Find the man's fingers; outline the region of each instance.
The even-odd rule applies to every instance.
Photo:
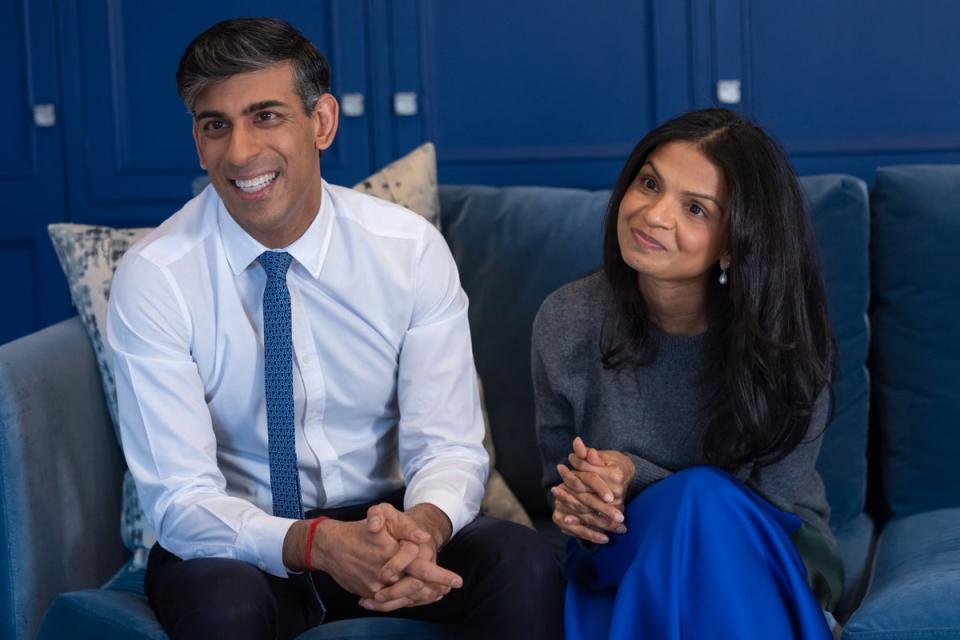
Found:
[[[405,513],[398,510],[392,505],[388,503],[383,503],[375,506],[379,511],[383,515],[386,527],[391,536],[398,540],[408,540],[418,544],[422,544],[432,541],[429,533],[420,528],[416,522]]]
[[[406,576],[397,583],[375,593],[372,598],[365,598],[360,601],[361,606],[370,610],[383,611],[391,611],[399,608],[433,603],[440,599],[449,592],[450,588],[441,584],[427,583],[410,576]]]
[[[417,545],[407,540],[401,540],[399,544],[399,548],[396,554],[391,557],[384,565],[379,573],[379,579],[389,584],[396,582],[400,577],[401,573],[405,571],[410,563],[416,559],[420,550]]]
[[[366,522],[368,533],[377,533],[383,528],[385,521],[380,505],[373,505],[368,509]]]
[[[403,598],[411,598],[424,588],[424,582],[418,579],[410,576],[405,576],[395,584],[378,591],[374,595],[374,599],[379,603],[384,603]]]
[[[415,605],[413,600],[407,597],[382,603],[372,598],[364,598],[359,601],[360,606],[368,610],[382,612],[388,612]]]
[[[422,558],[411,562],[406,571],[410,576],[427,583],[432,583],[458,589],[462,587],[463,583],[462,577],[455,573],[438,565],[431,561]]]

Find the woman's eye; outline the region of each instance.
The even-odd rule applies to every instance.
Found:
[[[655,190],[657,186],[656,181],[649,177],[641,177],[641,183],[644,188],[651,190]]]
[[[696,204],[692,204],[689,208],[691,213],[697,216],[706,216],[707,212],[703,208]]]

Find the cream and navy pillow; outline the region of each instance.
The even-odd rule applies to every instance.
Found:
[[[149,232],[150,228],[123,229],[62,223],[50,225],[48,231],[67,279],[73,302],[88,334],[95,352],[107,405],[118,441],[116,391],[112,367],[112,355],[104,338],[108,302],[113,275],[125,251]],[[434,145],[428,142],[354,186],[356,190],[402,205],[421,215],[439,228],[440,221]],[[157,539],[140,506],[135,486],[129,472],[125,472],[123,483],[123,507],[121,521],[121,533],[124,543],[133,553],[131,569],[145,568],[147,553]],[[492,469],[480,513],[512,520],[532,527],[529,518],[498,472]],[[488,425],[485,443],[493,466],[494,454]]]

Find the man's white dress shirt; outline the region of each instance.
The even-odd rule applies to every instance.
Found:
[[[406,484],[405,507],[431,502],[450,518],[454,534],[478,514],[488,467],[467,315],[468,303],[449,249],[439,232],[419,216],[399,206],[324,182],[320,211],[307,231],[285,250],[294,257],[287,276],[291,304],[296,444],[304,510],[372,501]],[[120,427],[125,455],[146,512],[156,528],[161,545],[183,559],[208,556],[242,559],[276,576],[286,576],[281,544],[293,520],[272,516],[264,384],[262,296],[267,277],[256,259],[266,249],[235,222],[210,186],[126,253],[112,283],[106,336],[114,354]]]

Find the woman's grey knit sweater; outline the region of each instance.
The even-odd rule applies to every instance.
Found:
[[[701,449],[705,426],[703,406],[712,389],[703,380],[705,367],[704,336],[675,336],[654,332],[658,352],[652,364],[628,371],[605,370],[600,359],[601,330],[609,331],[615,311],[612,292],[604,274],[599,272],[564,286],[546,298],[534,322],[532,360],[538,434],[544,470],[544,484],[547,488],[561,482],[555,464],[567,461],[574,437],[580,435],[591,448],[619,450],[630,456],[637,468],[630,489],[631,496],[674,472],[705,463]],[[804,443],[779,462],[761,469],[743,468],[734,475],[778,508],[795,514],[833,542],[833,536],[828,525],[829,513],[823,483],[815,467],[828,410],[827,394],[822,395]]]

